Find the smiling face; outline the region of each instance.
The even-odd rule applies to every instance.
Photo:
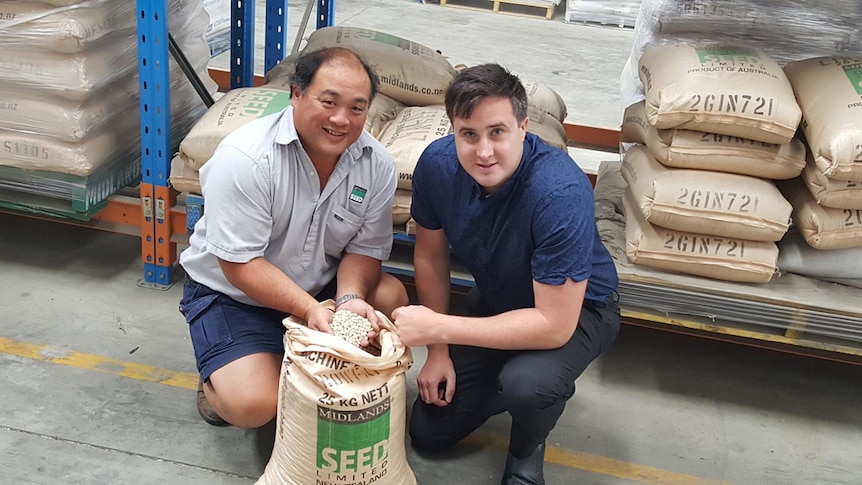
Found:
[[[312,82],[303,92],[296,85],[292,89],[292,104],[294,108],[294,124],[304,149],[315,164],[335,164],[346,149],[359,138],[364,127],[371,96],[371,82],[365,69],[357,59],[346,56],[339,56],[331,59],[322,64],[314,75]]]
[[[510,179],[520,164],[528,120],[526,117],[520,124],[513,111],[512,104],[508,97],[486,97],[476,104],[469,118],[456,117],[452,120],[455,133],[455,145],[460,164],[469,175],[488,193],[494,193]]]

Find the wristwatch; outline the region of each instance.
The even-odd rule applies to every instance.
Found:
[[[335,302],[335,306],[336,308],[349,301],[353,299],[363,299],[359,295],[350,293],[352,294],[346,294],[338,298]]]

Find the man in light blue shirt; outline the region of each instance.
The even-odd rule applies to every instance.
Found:
[[[377,90],[377,76],[355,53],[340,47],[308,53],[299,59],[291,85],[291,107],[247,124],[226,137],[199,173],[207,208],[179,261],[188,274],[179,308],[187,319],[201,381],[197,406],[203,418],[212,425],[228,423],[244,428],[261,427],[276,416],[280,370],[284,351],[282,319],[292,314],[306,321],[311,329],[329,332],[333,313],[318,302],[333,297],[339,310],[345,308],[375,321],[374,308],[390,316],[393,309],[408,302],[406,290],[397,279],[381,270],[381,261],[388,259],[392,244],[392,205],[396,186],[395,163],[379,142],[363,130],[368,108]]]

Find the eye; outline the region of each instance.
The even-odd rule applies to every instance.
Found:
[[[357,114],[361,114],[365,112],[365,108],[357,106],[352,108],[353,112]]]
[[[504,130],[501,128],[497,128],[492,131],[492,133],[493,135],[498,136],[504,133]]]
[[[323,99],[321,102],[324,106],[331,107],[335,106],[335,105],[334,101],[330,100]]]

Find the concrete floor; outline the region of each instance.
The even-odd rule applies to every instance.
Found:
[[[138,238],[0,213],[0,484],[253,484],[268,461],[273,439],[273,427],[253,431],[207,426],[195,410],[195,366],[185,323],[177,311],[180,284],[163,291],[137,286],[143,272]],[[858,484],[862,453],[862,368],[625,325],[614,348],[593,364],[578,382],[578,391],[549,440],[546,473],[549,484]],[[379,29],[440,49],[455,63],[501,62],[526,78],[542,81],[560,92],[569,106],[569,122],[616,127],[619,117],[617,80],[633,36],[629,30],[563,24],[561,12],[551,21],[464,10],[402,0],[341,1],[336,7],[336,23]],[[505,458],[508,419],[501,415],[491,420],[450,456],[433,460],[419,457],[408,448],[408,459],[421,484],[481,485],[498,483]],[[416,397],[415,377],[424,359],[420,349],[408,377],[408,402]],[[299,23],[302,7],[290,7],[291,24]]]

